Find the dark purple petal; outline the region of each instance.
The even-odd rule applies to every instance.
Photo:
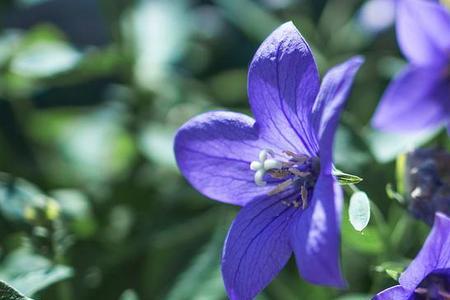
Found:
[[[254,171],[250,170],[250,162],[258,159],[258,153],[265,148],[276,148],[258,139],[258,133],[254,126],[254,120],[242,114],[227,112],[209,112],[193,118],[180,128],[175,139],[175,154],[178,165],[182,173],[195,188],[208,197],[220,201],[240,205],[244,205],[258,195],[265,194],[274,187],[258,187],[254,181]]]
[[[422,67],[408,66],[391,82],[384,95],[375,113],[372,123],[374,127],[381,130],[403,132],[431,129],[444,124],[448,117],[447,108],[450,97],[450,84],[443,82],[442,74],[443,70],[430,67]]]
[[[331,174],[332,164],[332,149],[335,132],[337,127],[341,111],[345,103],[356,73],[363,62],[363,57],[355,57],[335,67],[328,71],[323,80],[320,90],[313,108],[313,112],[311,118],[311,122],[316,132],[319,139],[321,164],[322,168],[326,173]]]
[[[340,262],[340,232],[341,216],[343,196],[341,188],[332,175],[321,175],[317,181],[311,203],[298,220],[292,225],[291,238],[298,268],[302,277],[312,283],[337,287],[345,287],[346,283],[341,271]]]
[[[400,284],[406,289],[413,290],[419,285],[426,276],[436,270],[443,269],[450,269],[450,238],[449,234],[450,230],[450,218],[441,213],[437,213],[435,219],[433,227],[420,252],[401,276],[399,280]]]
[[[251,107],[257,123],[261,130],[262,136],[273,144],[278,144],[281,148],[303,154],[316,155],[318,151],[318,145],[313,131],[308,121],[314,101],[319,89],[319,76],[313,56],[308,45],[293,24],[289,22],[284,24],[277,29],[265,40],[256,53],[250,65],[248,83],[248,91]]]
[[[260,291],[266,287],[285,265],[291,256],[292,251],[289,241],[289,233],[292,219],[302,211],[282,204],[283,199],[287,200],[294,195],[291,189],[285,193],[275,196],[257,199],[248,204],[239,212],[230,229],[224,247],[222,262],[222,272],[227,292],[231,300],[249,300],[254,298]]]
[[[392,287],[385,290],[376,295],[373,299],[374,300],[409,300],[412,295],[413,291],[409,291],[405,289],[402,286],[399,285]]]
[[[424,0],[399,0],[397,10],[396,28],[398,41],[405,56],[412,62],[416,64],[439,64],[448,61],[448,54],[450,50],[450,15],[446,8],[441,5],[437,2]]]

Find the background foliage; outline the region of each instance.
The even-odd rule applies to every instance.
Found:
[[[192,299],[226,299],[220,272],[220,255],[225,233],[238,208],[205,199],[188,185],[177,170],[172,150],[172,141],[176,128],[194,115],[208,110],[227,109],[249,113],[246,95],[246,76],[248,63],[262,40],[281,23],[292,20],[312,46],[321,72],[355,54],[364,54],[366,62],[357,78],[338,133],[335,156],[339,169],[365,178],[358,186],[372,201],[372,219],[362,234],[351,227],[347,213],[343,216],[342,259],[350,289],[341,291],[309,285],[299,278],[293,260],[258,299],[369,299],[375,292],[393,284],[398,273],[418,251],[429,229],[405,214],[400,203],[387,197],[385,190],[387,182],[396,186],[394,157],[412,145],[443,141],[437,133],[408,136],[387,135],[371,130],[368,122],[388,81],[404,64],[395,41],[392,1],[388,0],[361,1],[357,0],[169,0],[139,1],[125,0],[10,0],[0,2],[0,270],[0,279],[17,289],[16,299],[24,299],[20,294],[37,299],[118,299],[122,300],[159,299],[179,300]],[[0,283],[0,297],[9,288]]]

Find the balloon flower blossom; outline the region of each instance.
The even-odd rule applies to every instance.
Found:
[[[397,0],[396,27],[398,43],[409,63],[389,85],[377,109],[372,123],[374,127],[384,131],[401,132],[415,131],[436,128],[443,125],[448,125],[450,114],[450,12],[437,1],[425,0]]]
[[[276,29],[263,43],[257,51],[249,67],[248,82],[249,102],[255,119],[243,114],[223,111],[208,112],[193,118],[180,128],[175,139],[175,152],[178,165],[182,173],[195,188],[208,197],[223,202],[244,206],[230,227],[224,247],[222,261],[222,273],[227,293],[231,299],[252,299],[279,273],[294,252],[301,275],[312,283],[334,286],[346,286],[340,268],[340,217],[342,205],[342,191],[332,173],[332,144],[340,113],[356,72],[363,61],[357,56],[332,69],[325,77],[321,87],[319,75],[311,49],[293,24],[289,22]]]
[[[435,217],[434,225],[423,247],[419,253],[399,279],[399,285],[390,288],[382,292],[375,296],[374,300],[445,300],[450,299],[450,218],[441,213],[437,213]]]

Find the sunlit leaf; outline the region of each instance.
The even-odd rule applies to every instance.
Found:
[[[20,249],[7,256],[5,260],[0,267],[0,279],[5,280],[10,283],[10,285],[19,290],[24,294],[30,296],[39,291],[44,289],[57,282],[64,280],[73,276],[73,272],[71,268],[63,265],[55,265],[44,257],[34,254],[30,251],[25,249]]]
[[[163,126],[156,124],[149,124],[142,133],[140,137],[140,146],[141,150],[145,155],[149,159],[156,164],[174,169],[176,169],[176,165],[173,150],[173,142],[175,134],[175,129],[168,128],[167,126]]]
[[[431,131],[425,131],[416,133],[400,134],[388,133],[377,131],[367,131],[366,137],[373,154],[379,162],[384,163],[391,161],[397,157],[397,155],[424,144],[434,137],[440,130],[433,130]]]
[[[26,297],[3,281],[0,281],[0,300],[31,300],[31,299]]]
[[[134,68],[134,75],[137,82],[143,89],[158,89],[162,86],[166,86],[166,82],[172,73],[172,65],[182,54],[186,46],[191,29],[190,16],[185,1],[169,1],[158,0],[154,1],[142,1],[134,7],[124,20],[123,29],[124,27],[125,36],[129,38],[128,44],[134,52],[136,58],[136,62]]]
[[[40,42],[30,46],[16,54],[11,63],[11,70],[15,73],[25,77],[48,77],[68,70],[74,67],[79,61],[82,55],[68,45],[61,42]]]

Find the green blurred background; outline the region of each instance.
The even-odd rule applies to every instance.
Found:
[[[217,300],[226,298],[220,272],[220,255],[226,231],[238,208],[206,199],[188,185],[177,170],[172,149],[173,136],[177,128],[194,115],[209,110],[225,109],[249,113],[246,92],[247,67],[258,45],[280,24],[291,19],[311,45],[322,75],[330,67],[356,54],[363,54],[367,60],[358,75],[337,136],[334,155],[339,169],[365,178],[358,187],[366,192],[377,207],[369,225],[361,234],[352,228],[344,211],[342,257],[349,290],[336,290],[310,285],[299,279],[293,260],[258,299],[318,299],[363,300],[395,282],[392,278],[419,249],[428,228],[404,214],[399,204],[385,196],[386,183],[395,183],[395,157],[412,145],[433,141],[433,134],[406,136],[388,135],[373,131],[367,124],[389,79],[405,64],[395,42],[393,0],[359,0],[158,0],[150,1],[114,0],[1,0],[0,8],[0,278],[33,299],[121,299]]]

